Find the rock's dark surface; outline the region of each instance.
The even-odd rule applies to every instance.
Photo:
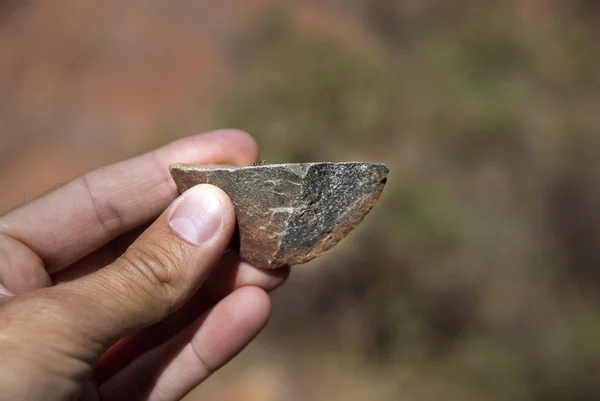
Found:
[[[375,204],[385,185],[388,169],[382,164],[350,162],[352,163],[326,163],[279,164],[252,166],[247,167],[176,165],[171,166],[171,173],[180,191],[184,191],[198,184],[206,183],[220,187],[228,194],[234,204],[239,230],[239,254],[245,260],[260,268],[276,268],[286,265],[295,265],[307,262],[329,249],[356,227]]]

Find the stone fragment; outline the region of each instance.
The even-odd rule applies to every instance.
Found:
[[[219,187],[228,194],[234,205],[239,230],[232,246],[244,260],[260,268],[275,268],[300,264],[310,261],[332,247],[358,225],[375,204],[385,186],[388,169],[385,165],[359,162],[321,163],[271,164],[242,167],[195,165],[171,165],[171,173],[181,193],[198,184],[207,183]]]

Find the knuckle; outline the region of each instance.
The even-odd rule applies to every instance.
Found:
[[[99,344],[92,342],[94,337],[88,334],[79,320],[74,316],[73,311],[79,306],[69,296],[49,289],[43,289],[16,297],[1,305],[0,312],[0,353],[5,357],[16,357],[16,363],[27,367],[28,372],[37,371],[37,375],[44,375],[65,378],[83,372],[88,372],[92,354],[91,348],[99,348]]]
[[[24,243],[13,237],[7,234],[0,232],[0,281],[2,285],[13,293],[18,294],[30,290],[40,288],[47,287],[51,284],[50,279],[42,259],[27,247]]]
[[[163,246],[155,242],[148,241],[141,246],[134,246],[127,250],[119,259],[119,270],[123,273],[134,276],[125,281],[133,283],[137,287],[160,304],[165,304],[169,305],[169,300],[173,299],[172,295],[180,279],[180,264],[174,254]]]
[[[110,200],[99,196],[94,187],[94,172],[90,172],[83,175],[78,179],[86,192],[94,211],[96,220],[108,236],[112,236],[118,232],[121,227],[127,225],[118,207],[113,206]]]
[[[35,319],[47,318],[50,320],[62,319],[67,313],[67,301],[52,296],[46,291],[40,291],[36,293],[28,293],[18,297],[10,298],[4,301],[3,307],[0,313],[3,322],[12,320],[12,324],[17,325],[27,323]]]
[[[59,348],[60,343],[52,340],[62,338],[69,333],[73,333],[73,329],[77,327],[77,322],[72,321],[68,298],[55,296],[51,291],[42,290],[29,293],[8,300],[0,306],[0,333],[17,333],[18,341],[27,344],[34,349],[46,348],[49,353],[54,348]],[[44,336],[39,337],[39,327],[43,327]],[[41,342],[45,346],[39,346]],[[4,339],[12,336],[8,335]]]

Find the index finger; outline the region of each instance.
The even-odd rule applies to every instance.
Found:
[[[129,160],[92,171],[53,191],[8,213],[0,218],[0,233],[19,240],[33,250],[43,261],[49,274],[58,271],[109,242],[121,234],[157,217],[178,195],[176,186],[170,176],[169,165],[175,163],[222,163],[245,165],[255,161],[258,153],[256,142],[247,134],[236,130],[222,130],[181,139],[164,147]]]

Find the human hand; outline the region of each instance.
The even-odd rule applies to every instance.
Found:
[[[236,225],[233,206],[225,193],[213,186],[199,185],[172,202],[179,195],[167,169],[170,163],[222,163],[246,165],[257,159],[257,146],[247,134],[236,131],[217,131],[180,140],[148,154],[88,173],[66,185],[0,217],[0,400],[178,400],[241,350],[265,325],[270,314],[270,301],[265,292],[274,289],[284,281],[290,270],[266,272],[244,263],[233,253],[224,253]]]

